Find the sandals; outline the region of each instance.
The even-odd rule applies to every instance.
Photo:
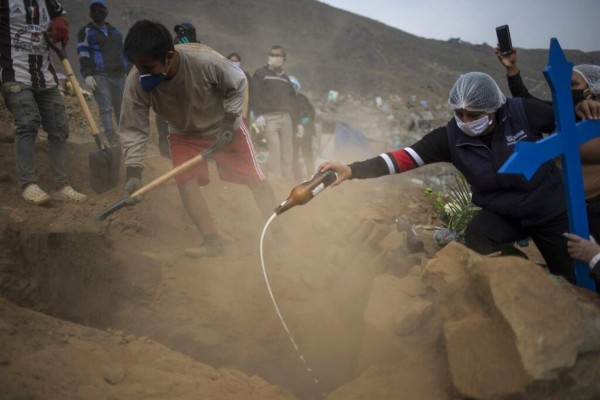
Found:
[[[23,199],[29,203],[37,205],[42,205],[48,203],[52,198],[36,184],[30,184],[23,190],[22,195]]]
[[[59,190],[57,190],[52,193],[53,197],[59,200],[67,201],[75,203],[83,203],[87,201],[88,197],[84,194],[78,192],[73,189],[70,185],[66,185]]]

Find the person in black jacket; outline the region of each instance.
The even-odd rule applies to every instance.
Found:
[[[315,108],[304,94],[299,92],[301,85],[298,79],[293,76],[289,76],[296,93],[295,106],[292,115],[292,125],[294,133],[293,150],[293,158],[294,162],[293,171],[296,180],[300,180],[312,174],[315,167],[312,143],[313,138],[316,134],[316,130],[314,121],[315,117]],[[302,157],[304,169],[300,162],[300,154]]]
[[[561,172],[553,161],[543,163],[530,180],[515,174],[498,174],[498,170],[512,154],[518,141],[535,141],[542,138],[542,133],[552,132],[556,127],[552,108],[538,101],[526,99],[506,98],[490,75],[478,72],[471,72],[460,76],[450,92],[448,103],[456,115],[446,126],[435,129],[411,146],[383,154],[371,159],[346,165],[336,162],[325,162],[318,169],[322,171],[332,169],[339,174],[334,186],[347,179],[363,179],[404,172],[425,165],[438,162],[450,162],[464,175],[472,190],[472,202],[482,209],[470,222],[465,231],[465,245],[482,254],[489,254],[500,250],[507,244],[531,237],[542,255],[551,273],[560,275],[574,283],[574,274],[563,233],[569,230]]]
[[[113,121],[113,112],[118,125],[126,76],[130,66],[123,54],[123,37],[120,31],[106,21],[108,10],[105,0],[91,0],[90,5],[90,22],[80,29],[78,36],[78,46],[77,50],[79,58],[81,75],[85,78],[86,84],[93,93],[98,105],[101,122],[104,130],[104,134],[108,140],[111,146],[119,146],[120,144]]]
[[[283,65],[286,59],[286,51],[280,46],[276,45],[270,48],[267,64],[257,69],[253,74],[250,87],[250,108],[255,117],[254,124],[265,131],[269,156],[267,165],[270,179],[282,179],[286,180],[292,178],[293,155],[293,134],[291,116],[295,106],[295,92],[287,74],[283,71]]]

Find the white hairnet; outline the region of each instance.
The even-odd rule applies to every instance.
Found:
[[[468,111],[480,111],[488,113],[493,113],[498,109],[506,102],[506,98],[492,77],[487,74],[479,72],[470,72],[460,76],[451,89],[448,101],[448,105],[453,109],[464,109]]]
[[[574,67],[574,72],[575,72],[582,76],[588,85],[592,94],[595,96],[600,96],[600,66],[588,64],[582,64]]]

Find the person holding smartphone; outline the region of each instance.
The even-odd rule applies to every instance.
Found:
[[[596,138],[580,146],[580,150],[589,229],[592,236],[600,238],[600,138]],[[578,105],[575,110],[577,119],[600,119],[600,66],[584,64],[574,67],[571,83],[571,88],[574,105]],[[512,96],[535,100],[552,106],[552,102],[535,97],[529,92],[522,79],[517,62],[517,49],[513,48],[511,53],[506,55],[502,54],[498,46],[494,52],[506,70],[508,85]]]

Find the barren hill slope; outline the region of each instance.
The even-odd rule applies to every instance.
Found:
[[[156,0],[130,0],[126,1],[109,1],[109,21],[125,32],[138,19],[146,18],[160,21],[170,28],[180,21],[191,21],[197,28],[199,39],[224,55],[237,50],[242,56],[244,69],[250,72],[265,62],[268,48],[274,44],[280,44],[288,50],[287,70],[301,79],[304,90],[319,96],[330,88],[363,95],[392,93],[407,96],[414,94],[431,98],[435,95],[444,98],[459,73],[475,70],[490,73],[504,86],[503,68],[499,64],[490,45],[443,41],[421,38],[372,20],[324,4],[314,0],[266,0],[256,1],[234,0],[174,0],[167,2]],[[547,89],[541,71],[546,62],[547,49],[534,50],[520,50],[520,63],[523,75],[530,80],[526,81],[534,93],[544,96]],[[76,66],[76,33],[88,20],[88,1],[76,0],[62,0],[70,16],[70,26],[73,39],[69,45],[71,60]],[[573,63],[600,63],[600,52],[588,53],[574,50],[565,53]],[[520,38],[516,37],[512,39],[518,48]]]

